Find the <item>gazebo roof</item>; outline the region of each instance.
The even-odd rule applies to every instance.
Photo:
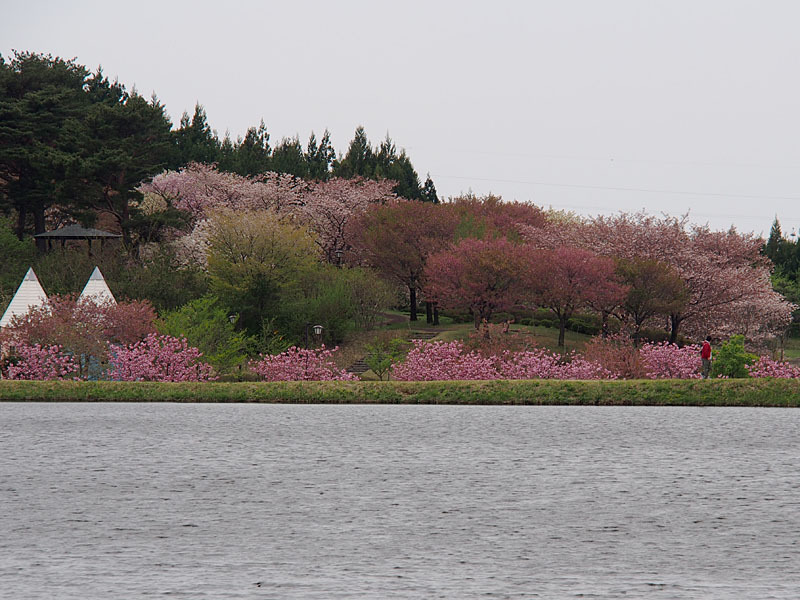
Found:
[[[119,238],[123,236],[109,232],[91,228],[85,228],[78,225],[68,225],[68,226],[52,231],[35,235],[34,238],[59,239],[98,239]]]

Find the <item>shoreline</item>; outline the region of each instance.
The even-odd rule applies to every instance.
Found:
[[[681,406],[800,407],[800,380],[780,379],[731,379],[727,380],[625,380],[603,381],[546,380],[435,381],[431,382],[213,382],[209,383],[42,381],[0,381],[0,402],[169,402],[204,403],[390,404],[518,405]]]

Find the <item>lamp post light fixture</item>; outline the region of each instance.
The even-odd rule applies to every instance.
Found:
[[[337,266],[341,267],[341,261],[343,253],[343,251],[340,247],[335,250],[336,262]]]
[[[306,323],[305,328],[305,348],[308,349],[309,347],[309,328],[311,328],[313,332],[314,336],[319,337],[322,333],[324,329],[322,325],[311,325],[310,323]]]

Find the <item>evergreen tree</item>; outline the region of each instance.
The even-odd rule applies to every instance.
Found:
[[[91,106],[84,120],[74,128],[73,159],[68,173],[79,178],[80,183],[72,187],[74,193],[73,210],[89,222],[100,212],[112,215],[119,223],[126,245],[130,245],[132,221],[137,210],[130,202],[141,197],[134,189],[139,182],[158,173],[175,161],[175,149],[171,126],[165,107],[154,97],[149,101],[134,92],[129,94],[121,87],[121,95],[114,101],[115,94],[107,94],[107,100]],[[108,83],[99,72],[93,83],[96,87],[113,89],[118,83]]]
[[[52,204],[68,202],[66,172],[72,160],[65,146],[69,146],[74,122],[82,119],[92,99],[91,89],[85,87],[89,74],[85,67],[72,61],[46,55],[15,51],[8,62],[0,55],[0,212],[16,211],[17,219],[15,229],[16,235],[21,239],[26,229],[29,217],[33,218],[33,233],[43,233],[45,229],[45,212]],[[39,247],[44,250],[44,239]]]
[[[333,175],[339,177],[347,179],[359,176],[367,178],[372,178],[374,174],[375,164],[375,156],[371,147],[363,126],[358,126],[355,132],[354,139],[351,141],[346,154],[342,160],[338,162],[334,169]]]
[[[239,140],[235,147],[232,171],[240,175],[247,176],[259,175],[270,170],[270,158],[271,150],[269,144],[269,135],[262,119],[258,127],[250,127],[247,131],[244,138]]]
[[[278,146],[274,149],[271,159],[271,170],[280,173],[287,173],[298,177],[305,178],[309,177],[309,165],[304,154],[302,146],[298,138],[284,138]]]
[[[235,172],[236,160],[235,147],[228,131],[225,136],[220,145],[218,167],[220,171],[231,172]]]
[[[207,121],[207,116],[203,106],[198,103],[195,107],[193,115],[190,120],[188,113],[184,112],[178,129],[175,133],[177,148],[177,163],[174,167],[182,167],[190,162],[211,163],[217,162],[220,157],[220,141],[210,127]]]
[[[776,265],[777,263],[781,244],[783,240],[780,224],[776,215],[770,231],[769,237],[764,249],[764,254],[773,261]]]
[[[435,186],[431,178],[429,173],[428,173],[421,192],[421,199],[424,201],[431,202],[435,204],[439,204],[439,200]]]
[[[318,145],[315,134],[312,132],[308,143],[305,157],[308,165],[308,177],[315,180],[325,181],[329,179],[336,155],[330,140],[330,132],[326,129]]]

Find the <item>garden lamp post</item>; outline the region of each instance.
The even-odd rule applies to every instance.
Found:
[[[305,328],[305,348],[308,349],[309,347],[309,328],[312,328],[314,335],[318,337],[322,334],[323,329],[324,329],[322,325],[313,325],[312,327],[310,323],[306,323]]]

